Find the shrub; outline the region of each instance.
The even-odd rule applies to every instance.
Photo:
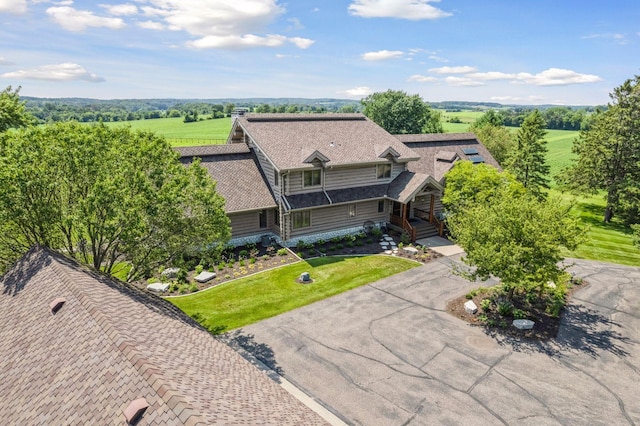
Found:
[[[179,294],[186,294],[188,291],[189,293],[189,285],[185,284],[183,284],[179,286],[178,291]]]
[[[356,244],[356,246],[360,247],[364,245],[364,242],[363,241],[359,239],[360,240],[357,240],[355,244]]]
[[[168,291],[172,293],[177,291],[179,287],[178,283],[175,281],[174,281],[170,283]]]
[[[255,264],[256,260],[256,258],[255,257],[251,257],[249,260],[249,262],[251,265]]]
[[[226,279],[230,279],[231,277],[231,275],[227,274],[226,274],[224,278]]]
[[[405,243],[401,241],[398,245],[398,248],[403,248],[405,244]]]
[[[193,284],[189,285],[189,291],[192,293],[196,292],[200,289],[198,289],[198,285],[195,283],[191,283]]]
[[[220,271],[226,268],[226,263],[219,263],[217,267],[218,271]]]
[[[333,237],[332,239],[331,237],[331,242],[335,244],[341,243],[342,239],[341,237]]]
[[[180,268],[177,273],[176,278],[177,281],[181,283],[186,283],[188,274],[186,270],[182,268]]]
[[[401,242],[405,245],[410,243],[410,239],[408,234],[407,233],[403,233],[401,236]]]
[[[195,267],[195,271],[196,275],[201,273],[204,269],[204,266],[201,264],[200,264]]]
[[[299,240],[297,243],[296,248],[299,251],[303,251],[306,246],[305,242],[303,240]]]
[[[508,301],[503,301],[498,304],[498,311],[499,315],[504,316],[508,316],[512,315],[513,311],[514,308],[512,303]]]
[[[337,244],[336,247],[338,250],[342,250],[344,248],[343,244]]]
[[[239,265],[240,267],[244,267],[246,265],[246,261],[243,259],[239,261]]]
[[[332,245],[328,247],[328,250],[331,251],[331,252],[336,250],[336,246]]]
[[[470,292],[471,293],[467,293],[465,296],[465,298],[469,300],[473,299],[473,297],[474,297],[472,293]]]
[[[369,238],[366,240],[367,244],[371,244],[373,243],[373,239],[371,238]]]
[[[513,308],[512,314],[515,320],[516,319],[525,319],[528,317],[527,312],[523,311],[525,310],[517,309],[518,308],[514,309]]]
[[[481,303],[481,307],[484,312],[489,312],[491,309],[491,300],[487,298],[486,299],[482,299],[480,305]]]
[[[297,251],[297,255],[299,258],[303,258],[305,255],[305,253],[301,251],[299,251],[298,253]]]
[[[282,248],[278,250],[277,253],[280,256],[286,256],[288,254],[288,250],[286,248]]]
[[[321,253],[326,253],[327,249],[323,247],[320,247],[319,250]]]
[[[374,237],[378,238],[378,239],[382,237],[383,233],[381,229],[379,228],[373,228],[373,229],[371,232],[371,233]]]
[[[238,257],[240,259],[245,259],[247,258],[249,254],[248,250],[241,250],[240,252],[239,250]]]
[[[319,240],[315,243],[320,246],[322,246],[326,244],[326,241],[322,239]]]
[[[346,245],[349,248],[353,248],[354,246],[354,242],[352,241],[348,241],[347,240]]]

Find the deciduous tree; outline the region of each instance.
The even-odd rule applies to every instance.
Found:
[[[484,114],[475,122],[469,127],[469,131],[474,133],[478,138],[487,148],[492,155],[500,164],[504,164],[514,147],[514,139],[512,134],[509,129],[504,126],[502,118],[491,109]]]
[[[475,166],[469,167],[468,162],[460,162],[448,174],[443,202],[451,203],[455,200],[467,200],[462,208],[453,209],[447,219],[447,225],[454,239],[466,251],[463,261],[474,269],[463,274],[472,279],[486,279],[492,276],[499,278],[506,293],[510,298],[516,293],[543,292],[546,283],[550,281],[561,281],[564,275],[564,268],[559,265],[563,247],[571,250],[584,241],[584,232],[577,217],[569,213],[571,206],[554,199],[542,200],[535,197],[509,175],[499,172],[491,173],[485,168]],[[450,176],[461,182],[465,175],[471,183],[467,185],[450,185]],[[475,186],[477,196],[469,196]]]
[[[20,101],[19,96],[20,87],[12,91],[12,87],[9,86],[0,92],[0,134],[11,128],[17,128],[26,126],[33,122],[33,117],[25,110],[25,102]]]
[[[364,114],[373,121],[392,134],[442,133],[443,131],[439,114],[431,109],[418,95],[409,95],[403,91],[388,90],[384,92],[373,93],[361,101],[364,108]]]
[[[110,273],[118,262],[128,262],[131,267],[128,279],[133,280],[144,276],[162,264],[211,244],[224,244],[229,238],[229,223],[224,211],[224,200],[215,192],[215,184],[197,163],[185,168],[178,160],[177,154],[164,139],[147,132],[134,132],[127,128],[109,128],[103,125],[89,126],[71,123],[34,127],[10,133],[0,157],[0,215],[8,232],[0,236],[0,245],[10,244],[20,248],[16,255],[36,243],[60,250],[86,263]]]

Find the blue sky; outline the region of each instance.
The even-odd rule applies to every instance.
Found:
[[[502,0],[289,0],[101,0],[96,1],[0,0],[0,87],[22,86],[21,95],[44,97],[139,98],[317,97],[359,99],[371,93],[392,89],[420,95],[426,101],[489,101],[502,103],[592,105],[608,103],[611,90],[640,72],[640,0],[549,0],[528,1]]]

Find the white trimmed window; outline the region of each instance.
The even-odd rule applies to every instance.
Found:
[[[306,187],[320,186],[321,184],[322,174],[320,169],[316,169],[303,172],[303,186]]]
[[[391,164],[379,164],[381,165],[377,165],[377,169],[376,171],[377,175],[377,179],[386,179],[391,177]]]
[[[356,204],[349,204],[348,207],[348,217],[351,218],[356,217],[357,213],[356,208]]]
[[[308,209],[307,211],[293,212],[291,215],[292,219],[292,223],[293,229],[305,228],[311,226],[311,213]]]

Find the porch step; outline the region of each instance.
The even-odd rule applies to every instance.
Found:
[[[417,223],[412,223],[412,225],[416,231],[416,240],[432,237],[438,235],[438,231],[436,227],[432,224],[428,222],[422,221]]]

